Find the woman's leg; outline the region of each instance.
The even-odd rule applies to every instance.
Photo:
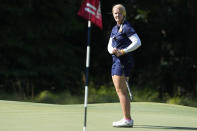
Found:
[[[119,76],[115,75],[113,76],[112,77],[112,78],[116,91],[120,101],[121,106],[123,113],[124,118],[127,119],[131,119],[130,112],[130,102],[129,97],[127,91],[126,83],[125,81],[125,77],[123,76]]]

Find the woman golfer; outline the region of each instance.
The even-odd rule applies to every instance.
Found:
[[[112,125],[115,127],[133,127],[133,119],[131,118],[130,111],[130,102],[129,97],[127,92],[126,81],[127,80],[129,79],[129,75],[134,65],[132,55],[132,51],[136,50],[137,48],[141,46],[141,42],[137,34],[133,28],[126,20],[126,11],[124,6],[120,4],[116,4],[118,5],[113,6],[112,10],[113,16],[115,20],[117,23],[112,29],[112,30],[108,45],[108,50],[109,52],[112,56],[113,61],[111,73],[112,73],[112,78],[117,94],[119,98],[123,114],[123,118],[119,121],[115,122],[114,121]]]

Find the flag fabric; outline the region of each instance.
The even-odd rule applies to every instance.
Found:
[[[78,15],[88,20],[90,20],[90,21],[101,29],[103,28],[102,22],[101,7],[100,0],[84,0],[82,3],[82,4],[78,12]]]

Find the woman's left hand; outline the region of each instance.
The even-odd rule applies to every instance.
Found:
[[[126,53],[122,50],[117,50],[115,54],[117,57],[124,55]]]

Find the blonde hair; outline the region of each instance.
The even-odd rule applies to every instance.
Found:
[[[123,23],[124,21],[126,17],[126,11],[125,7],[121,4],[117,4],[113,6],[112,9],[112,14],[114,9],[114,8],[118,8],[119,9],[121,14],[122,14],[124,18],[123,18]],[[122,32],[123,26],[122,24],[124,24],[122,23],[120,26],[119,32]]]
[[[112,14],[114,9],[114,8],[118,8],[123,16],[126,17],[126,11],[125,7],[121,4],[117,4],[113,6],[112,9]]]

